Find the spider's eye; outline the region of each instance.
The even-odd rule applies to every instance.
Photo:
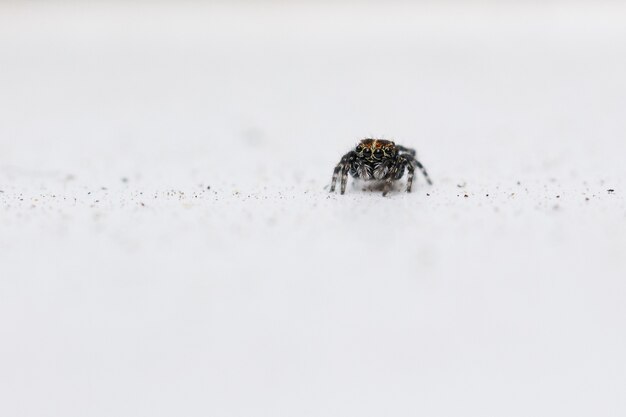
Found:
[[[371,154],[371,150],[369,148],[365,148],[363,152],[365,156],[369,156]]]
[[[375,150],[374,155],[378,158],[382,157],[383,153],[384,152],[380,149],[376,149],[378,150]]]
[[[363,147],[360,145],[359,144],[356,148],[356,152],[359,153],[363,150]]]

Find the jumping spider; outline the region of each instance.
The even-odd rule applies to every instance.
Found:
[[[391,141],[378,139],[363,139],[353,150],[344,155],[335,168],[333,174],[330,192],[334,192],[337,179],[341,176],[341,195],[345,192],[348,174],[355,178],[381,181],[383,185],[383,197],[387,194],[392,186],[392,182],[401,179],[406,168],[408,172],[406,192],[410,192],[412,185],[415,169],[419,168],[429,184],[433,184],[424,167],[416,158],[415,150],[398,145]]]

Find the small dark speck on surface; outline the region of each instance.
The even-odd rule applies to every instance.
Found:
[[[557,199],[560,198],[560,195],[557,195],[556,197]]]
[[[123,183],[128,183],[128,181],[129,181],[127,177],[122,177],[121,180]]]
[[[588,196],[587,198],[586,196],[585,201],[589,201],[590,200]]]
[[[464,197],[467,198],[470,196],[468,194],[464,194]]]
[[[430,194],[428,193],[425,194],[428,196],[430,196]]]
[[[486,194],[486,197],[489,197],[489,194]]]
[[[464,188],[466,186],[466,182],[465,182],[461,184],[457,184],[457,187],[460,188]]]
[[[521,182],[519,181],[517,181],[517,185],[520,186],[521,184]]]
[[[609,189],[606,191],[610,194],[614,193],[616,191],[613,189]]]
[[[209,186],[207,186],[207,190],[210,190],[212,188]]]

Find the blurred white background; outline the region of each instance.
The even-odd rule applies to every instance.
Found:
[[[617,1],[469,2],[121,2],[4,2],[0,3],[0,416],[337,416],[356,415],[431,416],[624,415],[626,411],[626,306],[626,165],[626,4]],[[429,188],[420,177],[411,195],[399,191],[385,198],[350,181],[346,196],[328,194],[326,187],[339,157],[366,136],[383,137],[416,149],[436,184]]]

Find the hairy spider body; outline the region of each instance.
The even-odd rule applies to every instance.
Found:
[[[415,169],[419,169],[425,177],[428,183],[433,184],[424,167],[416,158],[415,150],[398,145],[391,141],[379,139],[364,139],[352,150],[343,156],[335,168],[333,173],[330,191],[334,192],[336,183],[340,178],[340,193],[344,194],[347,182],[348,175],[358,179],[379,181],[383,183],[383,197],[391,190],[392,182],[401,179],[406,169],[408,173],[406,191],[411,192]]]

